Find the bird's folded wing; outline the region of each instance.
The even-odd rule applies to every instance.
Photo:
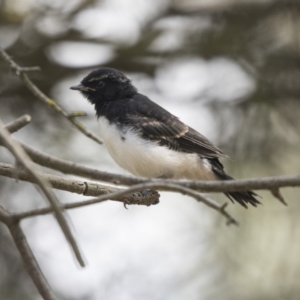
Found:
[[[160,111],[161,112],[153,111],[143,112],[143,114],[126,114],[127,123],[128,123],[145,139],[156,141],[161,145],[169,147],[171,149],[182,152],[191,153],[197,153],[200,157],[215,158],[229,158],[222,151],[212,144],[209,140],[199,133],[182,122],[176,117],[166,111]]]
[[[215,146],[206,138],[195,130],[189,127],[189,129],[187,133],[180,137],[177,141],[182,149],[184,149],[184,151],[193,153],[194,152],[198,154],[203,157],[212,158],[230,158],[225,154],[220,150],[220,149]]]

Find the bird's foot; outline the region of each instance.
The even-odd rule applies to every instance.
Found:
[[[148,189],[146,190],[142,190],[134,193],[128,196],[129,197],[125,199],[124,204],[124,206],[127,210],[127,205],[134,205],[132,204],[151,206],[151,205],[155,205],[159,203],[159,199],[160,195],[157,191]]]

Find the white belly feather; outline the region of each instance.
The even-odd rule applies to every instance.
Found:
[[[179,152],[163,147],[152,141],[145,141],[141,138],[133,131],[129,129],[121,132],[116,125],[112,125],[105,117],[100,117],[98,120],[100,128],[100,135],[104,142],[111,156],[120,166],[136,176],[153,177],[159,177],[163,176],[168,178],[181,179],[215,180],[216,178],[210,168],[209,162],[204,159],[200,159],[197,154],[191,154]]]

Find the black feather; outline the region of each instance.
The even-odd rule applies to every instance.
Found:
[[[252,191],[238,191],[240,192],[235,192],[223,193],[234,203],[233,199],[234,200],[241,204],[243,207],[248,208],[246,204],[250,204],[255,207],[260,204],[262,204],[254,197],[258,195]],[[233,178],[227,174],[226,173],[222,164],[218,159],[207,159],[211,162],[212,170],[219,179],[224,180],[233,180]]]

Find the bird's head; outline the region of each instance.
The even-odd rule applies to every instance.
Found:
[[[106,102],[127,98],[131,96],[137,92],[137,89],[132,85],[130,80],[121,72],[117,70],[110,68],[100,68],[93,71],[84,78],[79,85],[73,86],[72,85],[71,89],[80,91],[92,104],[99,105]]]

